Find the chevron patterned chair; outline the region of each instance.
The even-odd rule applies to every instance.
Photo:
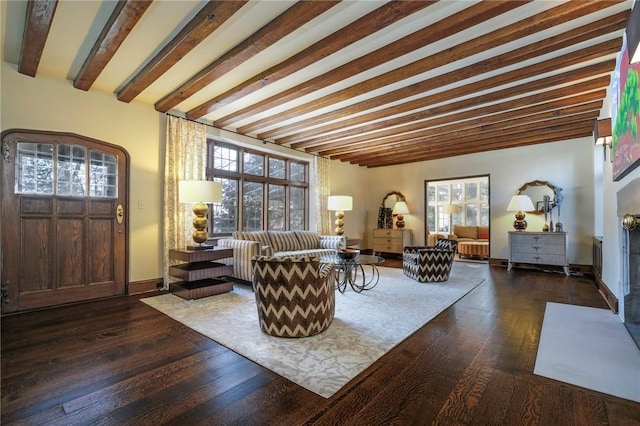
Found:
[[[404,274],[420,282],[443,282],[448,280],[454,259],[457,247],[457,243],[455,240],[441,239],[437,241],[435,246],[410,246],[404,247],[403,254],[403,268]]]
[[[307,337],[321,332],[328,328],[334,318],[335,310],[335,265],[331,263],[321,263],[317,257],[287,257],[253,256],[251,260],[252,268],[252,280],[261,330],[268,335],[283,337]]]

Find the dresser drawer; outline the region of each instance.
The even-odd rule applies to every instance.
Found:
[[[403,238],[403,230],[385,229],[376,229],[373,231],[374,239],[393,239],[402,240]]]
[[[564,245],[560,244],[524,243],[517,242],[513,243],[511,249],[514,254],[519,252],[536,254],[534,253],[542,253],[558,255],[562,255],[565,253],[565,249]]]

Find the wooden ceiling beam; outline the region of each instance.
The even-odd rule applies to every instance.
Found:
[[[180,31],[173,39],[130,80],[117,92],[117,99],[123,102],[130,102],[144,90],[148,87],[224,23],[245,4],[247,0],[234,1],[230,0],[208,1],[200,10]]]
[[[398,155],[389,155],[377,158],[372,157],[359,159],[350,163],[368,167],[376,167],[430,160],[462,155],[472,154],[494,150],[511,148],[544,143],[561,141],[590,136],[593,131],[593,119],[589,118],[578,123],[574,123],[557,126],[544,126],[534,132],[528,131],[509,135],[477,140],[467,143],[462,143],[456,147],[458,141],[452,140],[448,147],[433,150],[428,148],[408,154]]]
[[[451,90],[430,95],[390,107],[359,115],[355,117],[341,120],[342,126],[361,125],[388,117],[420,109],[432,104],[467,96],[471,93],[479,92],[499,87],[522,80],[535,77],[577,65],[581,63],[596,60],[604,56],[613,55],[620,50],[622,39],[616,38],[577,51],[569,53],[498,75],[464,85],[460,85]],[[259,134],[261,139],[269,139],[283,135],[292,131],[299,131],[307,127],[347,117],[360,110],[359,106],[352,106],[339,109],[314,117],[308,118],[303,121],[288,125]],[[394,99],[400,100],[408,96],[409,90],[419,85],[419,83],[378,97],[383,97],[390,102]],[[376,97],[361,103],[373,104],[377,103]],[[437,84],[438,78],[434,76],[428,84]],[[309,132],[317,132],[318,128]],[[609,73],[613,68],[608,69]],[[452,71],[452,75],[457,73]]]
[[[542,120],[552,120],[558,117],[572,116],[584,112],[599,111],[602,106],[601,98],[590,102],[578,104],[571,103],[567,104],[552,102],[493,115],[489,117],[482,117],[474,119],[426,129],[416,132],[400,134],[377,140],[371,140],[365,144],[347,144],[343,146],[319,151],[319,155],[326,156],[344,155],[350,153],[365,154],[370,151],[375,151],[379,147],[391,144],[400,144],[429,136],[446,138],[456,132],[470,132],[478,130],[486,131],[505,128],[527,123],[538,122]]]
[[[546,108],[551,110],[551,106],[564,107],[602,99],[606,97],[606,89],[599,90],[576,88],[569,89],[565,87],[546,91],[529,97],[522,97],[491,105],[483,105],[471,109],[418,122],[410,121],[406,124],[391,128],[384,128],[380,131],[372,132],[353,137],[329,140],[325,142],[320,138],[314,139],[314,143],[302,147],[292,144],[291,148],[297,149],[304,148],[309,152],[321,152],[326,149],[346,147],[358,147],[371,141],[393,136],[398,133],[407,133],[435,126],[481,117],[485,120],[485,116],[498,113],[507,114],[515,116],[522,108],[527,107],[532,111],[542,111]],[[572,96],[576,93],[580,94],[576,96]]]
[[[526,3],[509,1],[481,2],[452,15],[446,19],[441,20],[367,54],[342,65],[330,71],[247,107],[218,119],[213,123],[219,127],[228,126],[238,121],[246,119],[334,84],[419,49],[507,12]]]
[[[75,78],[73,84],[75,88],[86,91],[90,88],[116,52],[123,42],[151,4],[153,0],[146,0],[142,1],[134,0],[118,1],[113,11]]]
[[[405,17],[434,3],[436,1],[404,1],[402,2],[389,2],[349,25],[317,42],[270,69],[266,70],[228,91],[209,100],[187,112],[186,116],[190,119],[197,119],[219,108],[256,91],[330,55],[347,46],[354,43],[367,36]]]
[[[603,36],[622,29],[626,23],[627,11],[606,18],[599,21],[529,45],[521,49],[506,53],[447,74],[441,75],[397,91],[380,96],[376,102],[365,101],[342,110],[341,117],[346,117],[355,110],[363,111],[410,96],[408,92],[414,94],[438,88],[474,76],[536,57],[540,55],[547,54],[580,42]],[[342,122],[338,121],[321,127],[284,136],[275,140],[276,144],[291,144],[305,140],[314,135],[323,135],[322,131],[329,132],[344,127]],[[329,122],[330,117],[326,117],[325,122]],[[266,133],[260,136],[273,136]]]
[[[58,0],[28,0],[26,8],[26,15],[19,61],[18,66],[18,72],[35,78],[39,64],[53,20],[58,3]]]
[[[531,140],[531,135],[535,135],[537,143],[545,143],[550,140],[549,136],[561,131],[572,131],[577,128],[582,129],[588,122],[593,132],[593,124],[598,115],[597,111],[577,115],[568,120],[564,118],[547,122],[527,124],[506,129],[487,132],[480,131],[475,134],[466,134],[459,138],[452,137],[436,141],[429,138],[424,138],[419,145],[417,143],[410,149],[403,147],[397,148],[394,144],[365,156],[358,155],[356,158],[351,155],[331,157],[342,161],[354,161],[360,165],[367,165],[387,161],[391,162],[401,158],[421,158],[428,155],[462,155],[481,152],[489,148],[493,149],[510,148],[518,145],[524,140]]]
[[[260,132],[259,129],[269,128],[285,120],[300,120],[300,117],[324,107],[328,107],[338,102],[346,101],[389,85],[488,50],[496,48],[517,38],[523,37],[596,11],[606,6],[601,4],[581,2],[568,2],[515,23],[414,62],[404,66],[368,79],[346,88],[279,113],[239,127],[238,131],[243,134],[258,131],[258,137],[265,139],[272,139],[312,125],[325,123],[336,118],[345,117],[344,108],[340,109],[340,114],[335,111],[298,122],[298,123]],[[390,99],[407,96],[400,90],[366,101],[368,105],[378,106],[391,101]],[[369,108],[357,104],[355,114]],[[430,78],[430,88],[437,83]],[[455,80],[457,73],[450,73]],[[420,93],[424,90],[417,90],[413,94]],[[468,73],[473,72],[469,67]]]
[[[384,159],[379,161],[362,163],[352,162],[350,163],[368,167],[377,167],[411,163],[413,162],[434,160],[456,156],[474,154],[496,150],[514,148],[537,144],[557,142],[586,137],[590,136],[592,132],[591,125],[583,123],[579,129],[574,126],[567,126],[563,129],[532,135],[524,136],[516,141],[511,141],[496,143],[489,141],[484,145],[473,149],[444,151],[435,153],[423,154],[417,158],[415,155],[410,156]]]
[[[337,4],[338,0],[313,2],[299,1],[227,52],[200,71],[179,87],[155,103],[155,110],[162,112],[166,112],[216,80],[272,45]]]

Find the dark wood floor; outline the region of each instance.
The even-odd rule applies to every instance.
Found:
[[[129,296],[54,309],[2,317],[1,424],[24,424],[195,425],[200,424],[223,425],[412,425],[416,424],[535,425],[640,425],[640,404],[533,375],[545,305],[547,301],[606,308],[591,279],[551,273],[483,266],[488,280],[407,339],[329,399],[322,398],[232,352]]]

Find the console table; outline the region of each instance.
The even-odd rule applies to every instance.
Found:
[[[182,298],[192,300],[228,292],[233,290],[233,281],[219,278],[223,276],[232,275],[234,267],[213,261],[233,257],[233,248],[216,247],[209,250],[199,250],[173,249],[169,251],[169,258],[185,262],[169,267],[169,274],[184,281],[170,283],[170,292]]]
[[[567,255],[567,233],[563,232],[539,232],[509,231],[509,257],[507,270],[511,270],[515,263],[542,265],[547,265],[562,266],[566,276],[570,276]]]
[[[392,229],[373,229],[373,235],[374,239],[373,244],[373,250],[374,254],[384,252],[402,254],[404,247],[412,245],[412,239],[411,230],[407,229]]]

